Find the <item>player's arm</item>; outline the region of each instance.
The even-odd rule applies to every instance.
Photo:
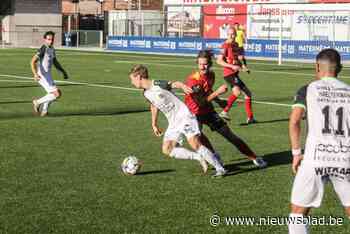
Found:
[[[156,136],[160,136],[162,135],[162,131],[158,126],[158,113],[159,111],[157,107],[156,107],[152,104],[151,103],[150,107],[152,118],[152,127],[153,131]]]
[[[64,79],[68,79],[68,75],[67,73],[58,61],[56,57],[54,57],[53,62],[53,63],[57,70],[58,70],[63,74],[64,78]]]
[[[174,89],[181,89],[183,90],[185,94],[189,94],[193,93],[193,90],[188,86],[182,82],[178,81],[172,81],[171,83],[170,81],[171,88]]]
[[[229,68],[235,71],[239,71],[240,70],[240,66],[228,63],[224,60],[224,56],[223,54],[219,54],[216,61],[218,65],[222,66],[223,67]]]
[[[227,86],[225,85],[221,85],[220,87],[209,95],[208,94],[207,101],[209,102],[217,100],[219,96],[227,92]]]
[[[294,174],[296,173],[301,162],[303,158],[303,156],[301,150],[301,122],[306,110],[306,94],[307,86],[305,86],[299,90],[295,98],[295,103],[294,103],[292,111],[290,115],[289,126],[289,134],[292,152],[293,158],[292,169]]]
[[[37,63],[39,59],[39,58],[36,53],[32,58],[31,61],[31,68],[34,78],[36,81],[40,80],[40,76],[38,74],[37,67]]]

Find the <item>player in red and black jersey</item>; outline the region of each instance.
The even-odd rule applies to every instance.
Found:
[[[197,57],[198,71],[196,71],[187,77],[185,84],[193,90],[193,93],[185,95],[185,103],[189,109],[196,117],[202,128],[203,123],[208,126],[212,131],[216,131],[231,143],[238,148],[241,153],[245,155],[250,159],[259,167],[266,167],[266,162],[261,158],[257,158],[257,156],[241,138],[234,134],[223,119],[218,114],[215,110],[211,102],[217,98],[221,94],[225,92],[226,88],[222,86],[214,92],[213,88],[215,81],[215,73],[210,69],[212,65],[212,56],[210,51],[200,51]],[[201,140],[213,153],[215,151],[209,140],[202,131]]]
[[[239,59],[239,46],[235,41],[236,33],[234,28],[229,28],[228,33],[228,39],[222,44],[222,48],[221,52],[218,56],[217,61],[218,64],[223,67],[223,72],[226,83],[224,87],[228,88],[229,85],[232,89],[232,92],[228,99],[227,104],[223,111],[219,115],[226,120],[230,120],[228,113],[234,103],[239,95],[243,93],[245,97],[245,108],[247,116],[247,124],[251,124],[256,122],[253,115],[251,97],[252,99],[252,93],[240,78],[239,76],[239,72],[242,68],[242,64]]]

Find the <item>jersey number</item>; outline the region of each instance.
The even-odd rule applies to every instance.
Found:
[[[330,129],[329,122],[330,117],[329,119],[330,106],[325,106],[322,110],[322,112],[325,118],[324,119],[324,128],[322,129],[322,133],[325,134],[331,134],[332,130]],[[338,123],[337,130],[335,130],[335,135],[344,135],[343,124],[343,118],[344,108],[342,107],[340,107],[336,110],[336,114],[338,118]]]

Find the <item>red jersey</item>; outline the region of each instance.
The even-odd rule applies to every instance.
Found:
[[[223,57],[225,62],[231,64],[239,64],[238,59],[238,50],[239,48],[237,43],[235,42],[226,41],[222,44],[221,49],[221,54]],[[223,69],[223,73],[224,77],[231,75],[236,73],[238,71],[235,71],[230,68],[224,67]]]
[[[197,71],[188,76],[185,82],[186,85],[195,90],[192,94],[185,94],[185,104],[193,114],[198,115],[207,114],[215,110],[212,104],[206,100],[207,96],[212,93],[212,89],[215,81],[215,73],[211,71],[208,72],[208,74],[204,74],[202,75]]]

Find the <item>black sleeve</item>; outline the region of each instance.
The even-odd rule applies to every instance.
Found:
[[[298,90],[294,98],[294,102],[293,107],[301,107],[305,109],[306,109],[307,105],[306,104],[307,88],[308,86],[306,85],[304,86]]]
[[[44,58],[46,50],[46,46],[45,45],[41,46],[37,51],[36,54],[41,61],[43,58]]]
[[[163,89],[170,90],[171,90],[171,82],[166,80],[154,80],[154,81],[153,85],[158,86]]]

